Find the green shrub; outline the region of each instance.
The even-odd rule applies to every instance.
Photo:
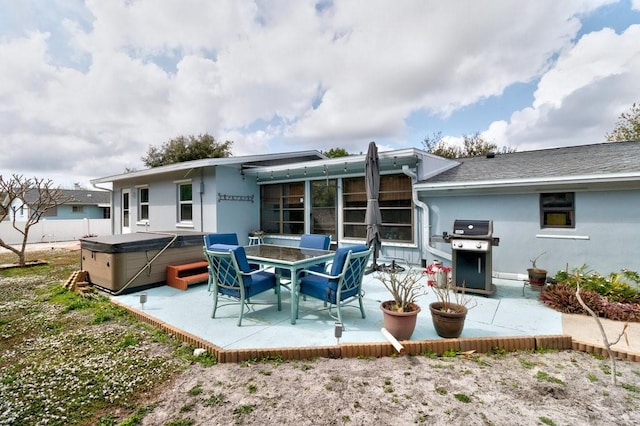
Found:
[[[574,270],[570,273],[563,271],[558,272],[555,277],[557,284],[544,288],[540,295],[540,300],[547,305],[563,313],[577,313],[584,314],[585,312],[575,296],[577,282],[580,281],[581,297],[585,303],[598,316],[614,320],[640,322],[640,296],[637,289],[640,279],[636,272],[624,270],[618,273],[612,273],[607,277],[592,272],[586,273],[584,264],[582,267]]]
[[[576,287],[577,280],[580,280],[581,290],[591,290],[607,298],[610,302],[631,303],[640,303],[640,296],[638,289],[640,282],[640,277],[637,272],[625,270],[615,273],[611,273],[606,277],[596,272],[585,272],[586,266],[584,265],[570,272],[562,271],[558,272],[554,278],[559,283],[564,283],[574,288]]]

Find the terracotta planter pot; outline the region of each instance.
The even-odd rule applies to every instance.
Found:
[[[438,335],[445,338],[456,338],[460,336],[464,327],[467,312],[467,308],[461,305],[455,304],[449,304],[451,310],[452,308],[456,312],[448,312],[442,311],[443,303],[439,302],[434,302],[429,305],[431,313],[434,327]]]
[[[529,268],[527,270],[528,274],[529,282],[531,286],[536,286],[539,288],[545,286],[546,280],[547,270],[541,269],[537,269]]]
[[[384,326],[387,331],[398,340],[409,340],[415,328],[418,314],[421,310],[419,306],[415,304],[411,305],[416,309],[410,312],[399,312],[388,308],[394,304],[394,301],[386,301],[381,303],[380,307],[383,313]]]

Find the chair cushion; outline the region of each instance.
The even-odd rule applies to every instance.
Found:
[[[355,253],[364,251],[368,250],[367,245],[353,245],[355,246],[343,247],[339,248],[336,252],[334,258],[332,267],[330,275],[339,275],[342,271],[348,252],[351,251]]]
[[[330,302],[336,304],[337,289],[338,279],[330,279],[313,275],[301,276],[300,287],[300,292],[309,296]],[[364,245],[357,245],[355,246],[339,248],[336,252],[332,269],[330,275],[336,276],[342,273],[346,259],[347,253],[351,252],[361,252],[369,249]],[[358,292],[355,288],[341,293],[341,299],[345,299],[353,296]]]
[[[330,237],[328,235],[314,234],[303,234],[301,237],[299,246],[301,247],[308,248],[326,250],[329,248],[330,241]]]
[[[250,297],[276,287],[275,275],[272,273],[261,271],[249,277],[245,277],[245,297]],[[219,287],[219,292],[228,296],[239,298],[240,294],[239,290]]]
[[[331,280],[332,282],[326,278],[313,275],[307,275],[300,278],[300,290],[301,294],[308,295],[317,299],[328,301],[335,304],[335,296],[337,287],[337,283],[335,280]]]
[[[276,286],[275,274],[263,271],[249,276],[243,276],[243,281],[246,291],[246,296],[249,297]],[[227,253],[232,250],[241,272],[247,273],[252,272],[246,257],[244,247],[235,245],[215,244],[210,247],[210,251]],[[239,297],[239,292],[234,290],[221,290],[222,293]]]
[[[326,278],[313,275],[308,275],[301,278],[300,285],[300,293],[334,304],[336,304],[337,294],[337,280],[330,280]],[[348,291],[342,291],[341,295],[341,299],[345,299],[353,296],[358,292],[355,288]]]
[[[238,246],[233,245],[219,244],[213,244],[209,249],[210,251],[224,253],[228,253]],[[234,274],[228,272],[223,275],[217,278],[223,283],[227,285],[233,285],[235,278]],[[222,264],[222,270],[227,271],[229,270],[229,265],[230,259],[225,258],[220,260]],[[212,273],[210,268],[210,274]]]
[[[208,234],[203,236],[205,246],[208,248],[215,244],[235,245],[239,245],[237,235],[236,233],[214,233]]]

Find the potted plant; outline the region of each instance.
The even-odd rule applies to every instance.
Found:
[[[260,229],[253,229],[255,230],[251,230],[249,234],[250,237],[256,237],[261,238],[263,237],[265,233]]]
[[[399,272],[394,269],[390,269],[386,272],[384,268],[377,272],[375,278],[381,281],[391,294],[393,299],[382,302],[380,307],[383,313],[384,324],[387,331],[398,340],[409,340],[414,331],[418,313],[422,310],[416,302],[419,295],[426,294],[426,290],[423,285],[418,281],[422,278],[420,272],[410,269],[407,273]]]
[[[539,258],[547,252],[543,252],[530,261],[533,266],[527,270],[528,274],[528,278],[530,285],[534,288],[540,289],[545,285],[546,281],[547,270],[543,269],[537,267],[536,263]]]
[[[427,276],[427,285],[433,290],[436,297],[436,302],[431,303],[429,307],[432,317],[434,327],[438,335],[445,338],[456,338],[461,335],[468,310],[472,308],[476,305],[476,301],[465,294],[465,283],[460,286],[454,285],[450,277],[451,268],[434,263],[429,265],[424,271]],[[437,278],[444,273],[446,277],[445,281],[445,285]]]

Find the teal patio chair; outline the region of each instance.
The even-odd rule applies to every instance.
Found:
[[[300,272],[299,286],[301,295],[315,298],[323,301],[325,305],[329,304],[329,312],[330,316],[342,323],[342,317],[341,308],[352,301],[358,300],[362,318],[366,318],[362,300],[364,293],[362,289],[362,282],[365,269],[370,257],[372,250],[363,244],[354,246],[339,248],[336,252],[329,273],[324,273],[311,269],[307,269]],[[331,308],[336,305],[337,317],[332,313]]]
[[[251,270],[247,260],[243,246],[219,244],[214,244],[208,249],[203,250],[208,261],[210,270],[210,279],[214,300],[213,305],[212,318],[214,318],[218,307],[237,303],[241,304],[238,325],[241,326],[245,307],[250,309],[250,304],[259,304],[250,302],[250,298],[273,288],[276,294],[278,311],[281,311],[281,299],[279,281],[278,277],[273,273],[260,270]],[[229,298],[238,300],[218,305],[220,295]]]
[[[210,233],[203,236],[204,244],[204,249],[209,249],[215,244],[221,244],[237,246],[239,245],[238,238],[236,233]],[[211,292],[212,290],[212,283],[211,274],[209,274],[208,291]],[[255,264],[250,264],[250,270],[256,270],[260,269],[259,265]]]

